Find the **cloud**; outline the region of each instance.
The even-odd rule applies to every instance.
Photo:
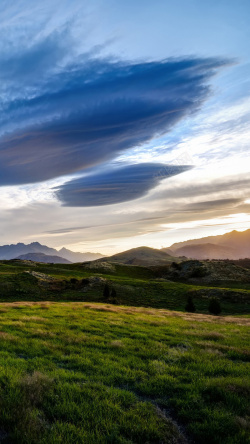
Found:
[[[29,82],[34,86],[22,96],[6,99],[2,105],[0,122],[2,134],[0,141],[0,185],[13,185],[38,182],[84,170],[116,157],[125,150],[142,145],[152,139],[170,131],[177,122],[197,110],[210,93],[208,83],[217,70],[227,63],[221,59],[197,59],[191,58],[135,63],[116,61],[112,59],[104,59],[92,58],[88,55],[82,55],[71,62],[60,67],[60,63],[56,63],[54,71],[48,68],[47,76],[43,71],[41,82],[37,82],[39,75],[34,69],[34,83],[29,77]],[[42,44],[37,44],[36,49],[29,48],[29,55],[23,55],[14,66],[10,76],[12,84],[19,82],[16,70],[19,65],[20,72],[26,75],[25,60],[38,60],[43,58],[49,66],[52,59],[64,57],[65,53],[55,36]]]
[[[236,207],[238,205],[242,203],[242,199],[238,198],[230,198],[226,199],[219,199],[208,201],[202,201],[189,204],[185,206],[182,210],[183,211],[193,212],[198,211],[205,212],[222,209],[225,207],[228,209],[232,207]]]
[[[145,163],[143,164],[131,165],[120,168],[114,170],[79,178],[68,182],[59,187],[56,193],[58,197],[65,206],[77,207],[78,206],[85,207],[106,205],[115,204],[136,199],[146,194],[152,188],[158,185],[161,180],[178,174],[190,168],[189,166],[165,165],[163,164]]]
[[[245,198],[249,195],[250,185],[250,174],[245,174],[244,178],[238,175],[230,175],[220,178],[216,177],[212,180],[203,173],[205,177],[203,180],[201,176],[193,177],[193,184],[191,175],[186,178],[188,180],[168,183],[167,182],[163,190],[156,191],[154,195],[154,200],[159,205],[161,201],[174,201],[186,199],[198,198],[198,196],[209,196],[215,200],[222,199],[227,199],[228,196],[234,198]]]
[[[41,84],[42,78],[57,66],[58,62],[62,62],[63,57],[66,55],[65,41],[63,44],[61,38],[62,39],[68,38],[67,32],[61,33],[52,33],[43,40],[37,42],[22,52],[19,47],[14,53],[9,52],[5,54],[1,54],[1,65],[0,78],[1,82],[5,84],[5,88],[10,87],[25,87],[37,85],[38,88]],[[19,92],[15,91],[16,95]],[[59,34],[61,39],[59,39]]]

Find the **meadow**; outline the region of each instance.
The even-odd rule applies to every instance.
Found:
[[[249,319],[242,317],[223,317],[93,303],[16,302],[12,303],[2,303],[0,309],[0,443],[50,444],[63,443],[85,444],[117,443],[126,444],[195,443],[245,444],[249,442],[249,355],[247,348],[249,337]]]

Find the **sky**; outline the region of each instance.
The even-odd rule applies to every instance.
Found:
[[[196,0],[155,0],[119,1],[47,0],[32,2],[28,0],[1,0],[0,8],[0,244],[40,242],[55,248],[65,247],[77,251],[90,251],[110,255],[123,250],[144,245],[156,248],[166,247],[176,242],[212,235],[219,235],[235,229],[241,231],[250,228],[250,55],[249,0],[211,0],[207,3]]]

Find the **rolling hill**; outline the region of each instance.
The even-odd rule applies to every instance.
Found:
[[[105,259],[105,261],[131,265],[142,265],[146,266],[155,265],[159,265],[169,263],[176,259],[171,256],[164,251],[143,246],[143,247],[134,248],[114,255],[109,257]],[[102,262],[104,259],[101,259]]]

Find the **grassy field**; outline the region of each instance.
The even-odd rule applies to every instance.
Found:
[[[103,304],[83,303],[20,302],[0,304],[0,443],[26,444],[96,444],[100,443],[135,444],[189,443],[232,444],[247,444],[249,436],[249,397],[250,393],[249,374],[249,319],[242,317],[223,317]]]
[[[70,265],[34,264],[11,261],[0,261],[0,301],[5,302],[11,301],[26,300],[74,301],[95,302],[104,302],[103,295],[104,282],[107,282],[110,288],[115,288],[117,295],[114,302],[119,305],[139,306],[160,308],[184,311],[188,295],[192,293],[197,312],[208,313],[209,297],[203,292],[204,286],[168,281],[157,279],[152,270],[140,267],[121,265],[115,265],[113,270],[109,271],[90,269],[78,264]],[[250,311],[250,290],[241,283],[224,282],[224,288],[215,289],[217,297],[221,300],[222,314],[241,314],[248,315]],[[84,288],[81,281],[90,277],[98,277],[101,281]],[[27,272],[41,273],[53,278],[51,282],[41,281]],[[205,287],[210,291],[214,287]],[[230,290],[225,293],[224,289]]]

